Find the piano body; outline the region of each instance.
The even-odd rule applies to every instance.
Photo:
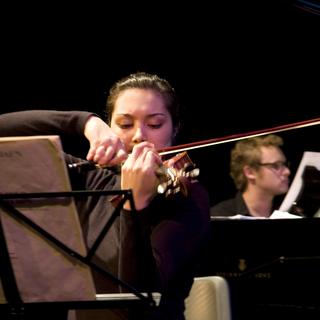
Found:
[[[233,320],[254,319],[282,319],[290,315],[290,319],[320,319],[320,184],[320,153],[306,151],[303,155],[298,169],[288,192],[281,205],[279,210],[303,216],[296,219],[256,219],[252,217],[244,217],[240,219],[235,219],[231,217],[212,217],[211,224],[211,238],[204,259],[200,264],[199,276],[218,275],[225,277],[229,282],[233,312]]]
[[[211,224],[212,232],[208,249],[199,269],[199,276],[218,275],[225,277],[229,283],[234,320],[251,319],[282,319],[289,316],[293,319],[320,319],[320,243],[319,239],[320,225],[320,218],[244,220],[226,219],[212,219]]]

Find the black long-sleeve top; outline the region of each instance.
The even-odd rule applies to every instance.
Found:
[[[164,319],[183,319],[183,302],[191,287],[198,256],[209,233],[209,201],[207,191],[196,181],[189,186],[187,197],[181,194],[177,194],[172,198],[166,198],[161,195],[156,195],[150,205],[134,214],[130,211],[122,210],[95,254],[94,261],[101,266],[121,279],[137,287],[138,290],[159,290],[162,294],[161,302]],[[37,135],[60,135],[61,139],[72,138],[76,144],[78,139],[85,140],[84,131],[85,123],[92,113],[81,111],[64,111],[31,110],[4,114],[0,116],[0,136]],[[86,245],[90,248],[101,229],[108,220],[114,209],[108,198],[102,196],[76,200],[81,224],[83,229]],[[107,169],[84,170],[80,168],[69,171],[70,179],[73,190],[120,190],[120,171]],[[116,288],[113,282],[100,275],[94,273],[97,292],[114,292]],[[66,163],[74,163],[80,160],[66,153]]]
[[[237,192],[236,196],[233,198],[222,201],[218,203],[210,208],[210,214],[212,217],[217,216],[231,216],[239,214],[242,215],[250,216],[250,213],[248,209],[241,193]]]

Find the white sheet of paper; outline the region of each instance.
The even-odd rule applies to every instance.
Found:
[[[286,212],[288,212],[296,200],[303,185],[303,180],[302,176],[305,168],[307,166],[313,166],[320,170],[320,152],[315,152],[305,151],[303,155],[296,173],[294,178],[288,191],[280,207],[279,206],[279,211]]]

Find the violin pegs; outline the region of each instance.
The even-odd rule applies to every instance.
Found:
[[[193,170],[189,172],[190,177],[194,178],[195,177],[199,176],[200,172],[200,169],[196,168],[194,169]]]
[[[166,195],[166,196],[170,196],[173,192],[173,191],[174,190],[171,189],[167,190]]]
[[[180,192],[180,188],[177,188],[173,190],[173,194],[179,193]]]
[[[160,184],[159,184],[157,188],[157,192],[160,194],[164,194],[166,192],[168,185],[167,183],[162,183]]]

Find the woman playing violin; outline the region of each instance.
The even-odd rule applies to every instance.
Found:
[[[192,284],[198,256],[209,232],[209,202],[207,192],[197,181],[192,181],[188,186],[188,194],[184,195],[178,192],[170,198],[157,193],[158,176],[156,171],[164,165],[158,151],[172,145],[179,130],[179,118],[177,98],[174,90],[167,81],[155,75],[143,73],[136,73],[120,80],[114,84],[109,93],[107,100],[108,125],[95,114],[79,111],[62,111],[32,110],[5,114],[0,117],[0,136],[48,134],[58,134],[63,138],[67,136],[87,138],[90,144],[87,160],[93,161],[101,167],[94,170],[86,170],[80,166],[69,171],[73,190],[108,190],[131,189],[137,214],[132,213],[130,202],[126,203],[95,254],[95,261],[121,279],[134,286],[141,291],[151,290],[161,292],[162,296],[159,308],[151,315],[139,315],[140,319],[184,319],[184,300],[187,296]],[[89,249],[97,235],[114,210],[114,204],[104,197],[90,197],[77,202],[78,209],[87,245]],[[93,272],[98,293],[117,292],[117,285]],[[113,319],[131,319],[129,315],[113,309]],[[66,153],[66,162],[75,163],[81,160]],[[105,311],[100,319],[112,319],[111,315]]]

